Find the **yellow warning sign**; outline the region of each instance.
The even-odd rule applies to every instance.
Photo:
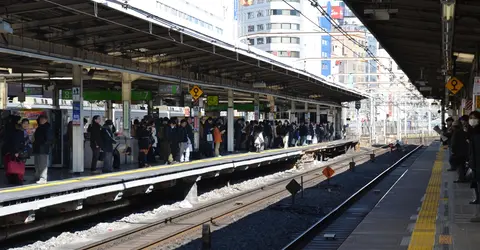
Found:
[[[193,98],[195,100],[196,100],[202,96],[203,94],[203,90],[202,92],[201,88],[196,85],[194,85],[190,90],[189,92]]]
[[[455,77],[451,77],[449,81],[447,82],[446,87],[451,92],[454,94],[456,94],[458,92],[462,89],[464,85],[463,84],[460,80]]]

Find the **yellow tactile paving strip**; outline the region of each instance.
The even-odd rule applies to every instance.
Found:
[[[440,198],[442,169],[444,156],[444,150],[442,146],[437,154],[432,171],[432,174],[428,184],[424,199],[413,231],[408,250],[429,250],[434,248],[435,240],[436,220]]]

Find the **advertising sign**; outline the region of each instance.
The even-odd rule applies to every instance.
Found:
[[[42,114],[46,115],[46,112],[41,110],[13,110],[12,113],[12,115],[16,115],[21,117],[23,120],[23,118],[27,118],[29,121],[29,126],[27,130],[28,135],[31,137],[38,126],[37,122],[37,118]]]
[[[239,0],[241,5],[244,6],[251,6],[253,4],[253,0]]]
[[[80,126],[81,124],[81,113],[80,102],[78,101],[74,101],[72,104],[72,125],[75,126]]]
[[[235,0],[234,1],[234,20],[238,20],[238,13],[239,5],[239,1]]]
[[[330,16],[334,19],[343,19],[344,14],[343,13],[343,8],[340,6],[332,6],[331,12]]]
[[[474,95],[480,95],[480,76],[476,76],[474,79],[474,83],[473,92]]]

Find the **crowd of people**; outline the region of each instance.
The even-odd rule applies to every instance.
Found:
[[[0,132],[2,140],[2,157],[7,179],[9,183],[16,184],[22,184],[24,181],[25,165],[25,161],[33,156],[35,168],[35,182],[41,184],[46,183],[49,161],[53,140],[53,134],[47,116],[42,114],[37,119],[37,127],[31,140],[28,131],[31,122],[26,118],[14,115],[9,115],[6,120],[6,124],[2,128]]]
[[[192,118],[156,118],[149,115],[140,120],[134,120],[131,127],[130,135],[138,144],[138,168],[148,167],[154,164],[171,164],[191,161],[194,149],[199,148],[194,158],[220,157],[227,152],[227,143],[229,139],[227,135],[228,126],[225,118],[208,118],[200,119],[198,131],[199,145],[194,145],[195,141],[194,127]],[[233,142],[235,152],[243,152],[247,151],[260,152],[267,149],[276,148],[284,148],[307,145],[342,138],[339,134],[335,135],[334,123],[317,124],[313,122],[290,123],[289,121],[246,121],[241,117],[234,122]],[[1,132],[3,140],[2,151],[4,165],[14,166],[24,163],[28,159],[34,156],[35,172],[35,182],[40,183],[46,183],[48,170],[53,143],[53,132],[46,116],[41,114],[37,120],[37,126],[31,140],[28,131],[30,121],[11,114]],[[111,119],[103,122],[100,116],[93,116],[89,124],[86,135],[92,154],[90,169],[93,174],[108,173],[120,168],[120,153],[117,149],[119,145],[115,139],[117,131]],[[65,165],[70,167],[73,137],[73,131],[72,122],[69,122],[63,141],[68,145],[64,158]],[[23,165],[23,173],[16,173],[6,177],[13,183],[23,183],[23,175],[25,166]],[[122,153],[131,154],[132,149],[127,147]],[[84,124],[89,122],[84,118]]]
[[[138,159],[139,167],[147,167],[159,161],[165,164],[190,161],[194,146],[194,127],[191,118],[180,119],[176,118],[154,118],[146,115],[142,120],[134,120],[130,136],[138,140],[139,154]],[[304,145],[341,138],[334,135],[334,123],[318,124],[301,122],[300,124],[278,121],[246,121],[241,117],[234,122],[234,148],[235,152],[244,151],[254,151],[258,152],[272,148],[284,148],[293,146]],[[227,124],[223,118],[205,118],[199,124],[199,158],[212,157],[219,157],[227,151]]]
[[[449,117],[446,121],[446,125],[441,133],[443,133],[442,140],[444,144],[449,147],[450,159],[449,157],[450,166],[449,171],[456,171],[458,176],[456,183],[470,183],[470,187],[475,190],[475,198],[469,204],[480,204],[480,197],[479,193],[480,185],[480,128],[479,124],[480,118],[480,112],[474,111],[468,115],[464,115],[457,120]]]

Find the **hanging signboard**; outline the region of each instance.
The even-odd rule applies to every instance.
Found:
[[[217,96],[208,96],[207,99],[207,105],[210,106],[218,106],[219,102],[219,97]]]
[[[475,110],[479,111],[480,109],[480,95],[476,95],[475,98]]]
[[[79,102],[80,100],[80,88],[78,87],[73,87],[72,90],[72,100],[75,102]]]
[[[455,77],[451,77],[450,79],[445,86],[450,92],[455,95],[457,93],[462,89],[464,85],[463,84],[459,79]]]
[[[196,100],[200,98],[203,94],[203,92],[201,88],[199,86],[195,85],[190,89],[189,93],[193,96],[191,97],[195,100]]]
[[[474,95],[480,95],[480,76],[476,76],[474,79],[473,94]]]

